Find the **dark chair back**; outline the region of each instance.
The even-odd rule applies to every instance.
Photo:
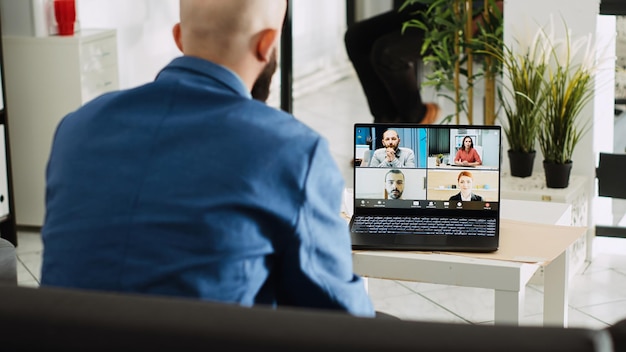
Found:
[[[607,197],[618,199],[626,199],[626,187],[624,187],[624,167],[626,164],[626,154],[599,153],[599,164],[596,170],[596,177],[598,181],[598,196]],[[607,225],[596,225],[595,235],[602,237],[615,237],[626,238],[626,227]]]
[[[626,188],[624,185],[624,181],[625,177],[624,168],[626,165],[626,154],[621,154],[599,153],[599,164],[596,170],[596,177],[598,180],[598,195],[614,198],[626,199]]]

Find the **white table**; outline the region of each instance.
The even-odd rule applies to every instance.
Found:
[[[506,219],[544,224],[569,226],[572,225],[572,217],[573,205],[565,203],[543,202],[526,200],[508,199],[501,199],[501,204],[500,215],[501,219]]]
[[[578,237],[585,235],[586,228],[550,225],[517,221],[503,218],[501,224],[500,249],[493,253],[414,252],[410,251],[353,251],[354,271],[365,278],[369,277],[471,287],[486,288],[495,290],[495,314],[494,319],[496,324],[519,324],[524,306],[525,290],[527,283],[540,268],[544,267],[544,325],[567,326],[567,318],[569,269],[568,250]],[[518,207],[518,211],[512,211],[510,215],[527,216],[534,211],[543,216],[535,218],[541,221],[555,223],[568,216],[553,209],[551,212],[541,211],[542,202],[531,202],[536,206],[528,208],[529,204],[503,200],[502,206]],[[567,212],[569,208],[565,207],[563,211]],[[552,218],[546,214],[554,214]]]
[[[526,178],[513,177],[503,170],[501,177],[500,190],[502,199],[512,199],[542,202],[544,204],[550,204],[561,203],[571,205],[571,222],[567,225],[578,226],[589,226],[588,219],[589,203],[588,180],[585,176],[575,175],[571,175],[568,187],[561,189],[547,188],[545,181],[545,175],[543,171],[534,173],[530,176]],[[591,260],[591,252],[594,235],[594,231],[588,231],[587,236],[580,238],[574,245],[570,253],[570,263],[573,273],[579,272],[584,266],[586,261]]]

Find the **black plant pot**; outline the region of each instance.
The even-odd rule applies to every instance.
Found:
[[[516,177],[520,177],[524,178],[532,175],[533,168],[536,152],[534,151],[528,153],[508,150],[508,155],[511,175]]]
[[[547,188],[566,188],[569,183],[570,173],[573,165],[571,161],[564,164],[560,164],[549,162],[544,161],[543,163],[545,174]]]

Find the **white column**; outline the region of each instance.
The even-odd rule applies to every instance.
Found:
[[[603,50],[598,50],[597,57],[599,68],[596,77],[593,129],[594,147],[594,167],[598,166],[599,152],[614,152],[614,108],[615,94],[616,42],[617,30],[616,17],[611,15],[598,15],[597,31],[598,47]],[[596,182],[594,182],[590,200],[590,225],[593,229],[588,232],[587,245],[587,260],[592,260],[593,241],[595,224],[613,224],[613,208],[611,198],[596,196]]]

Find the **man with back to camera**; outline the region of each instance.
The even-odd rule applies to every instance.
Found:
[[[46,179],[46,215],[42,233],[44,246],[41,285],[86,289],[191,297],[244,305],[281,305],[340,310],[359,316],[374,316],[374,311],[361,278],[352,272],[351,244],[347,224],[339,215],[344,181],[330,154],[327,141],[292,116],[252,99],[250,92],[256,80],[273,63],[286,9],[286,0],[180,0],[180,23],[173,27],[174,40],[184,55],[171,61],[151,83],[132,89],[105,94],[66,116],[57,127],[48,164]]]
[[[387,172],[385,176],[385,199],[401,199],[404,187],[405,179],[404,175],[401,171],[396,169],[392,169]]]
[[[371,167],[394,167],[398,168],[405,167],[415,167],[414,152],[409,148],[399,147],[400,141],[401,141],[397,131],[388,128],[383,134],[382,143],[383,147],[376,150],[373,155],[369,165]]]

